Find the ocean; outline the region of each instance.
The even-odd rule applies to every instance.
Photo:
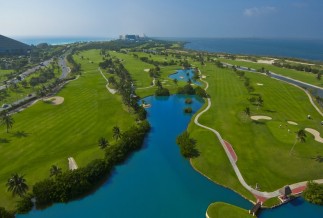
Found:
[[[250,38],[182,38],[178,38],[177,40],[188,42],[185,44],[185,48],[188,49],[212,52],[226,53],[235,54],[241,54],[262,56],[283,57],[287,57],[307,60],[316,61],[323,61],[323,40],[315,39],[272,39]]]
[[[253,38],[194,38],[154,37],[155,39],[179,41],[186,42],[185,48],[188,49],[203,51],[225,53],[263,56],[280,57],[285,57],[301,59],[313,61],[323,61],[323,40],[317,39],[275,39]],[[53,45],[57,45],[78,42],[101,41],[109,41],[115,39],[110,37],[15,37],[15,39],[30,45],[36,45],[40,43],[47,43]]]

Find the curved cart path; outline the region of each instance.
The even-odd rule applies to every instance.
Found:
[[[207,106],[204,110],[197,114],[197,115],[194,120],[194,123],[199,126],[212,132],[216,135],[220,142],[236,174],[238,179],[243,186],[244,187],[252,193],[257,199],[257,201],[263,202],[270,198],[276,197],[280,195],[279,190],[279,189],[272,192],[265,192],[259,191],[253,188],[246,183],[237,165],[236,166],[237,157],[231,145],[227,147],[228,142],[224,141],[219,132],[214,129],[211,128],[202,124],[198,121],[201,115],[208,111],[210,108],[212,103],[210,98],[207,98]],[[295,183],[296,184],[289,185],[293,193],[300,192],[304,190],[306,186],[307,181],[303,181],[305,182]],[[207,90],[209,86],[208,82],[205,81],[201,79],[206,85],[205,90]],[[318,183],[323,183],[323,179],[319,179],[321,180],[313,180]],[[199,71],[199,72],[201,76],[201,72]]]
[[[109,84],[108,80],[103,73],[99,67],[98,69],[99,71],[103,77],[107,82],[107,83],[106,87],[111,94],[115,94],[117,91],[117,90],[109,88],[108,84],[109,86]]]

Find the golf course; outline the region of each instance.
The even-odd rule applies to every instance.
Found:
[[[111,145],[116,142],[112,129],[117,126],[123,132],[140,122],[122,97],[120,91],[115,93],[108,89],[118,90],[116,86],[108,82],[113,77],[119,85],[124,82],[110,66],[105,69],[98,68],[107,60],[114,64],[122,64],[131,77],[136,94],[141,99],[153,95],[162,87],[168,89],[171,95],[175,95],[180,87],[186,86],[191,82],[173,80],[169,76],[179,70],[183,70],[186,63],[201,77],[198,81],[203,89],[207,87],[208,99],[204,98],[205,103],[192,117],[187,128],[188,133],[194,138],[199,155],[188,160],[194,170],[213,182],[230,189],[256,204],[257,198],[239,180],[231,163],[217,136],[211,131],[195,124],[194,118],[209,106],[208,110],[199,115],[198,123],[217,131],[227,143],[231,145],[231,150],[235,155],[236,164],[245,182],[251,187],[261,192],[273,192],[287,185],[312,180],[318,180],[323,178],[322,162],[323,148],[323,136],[322,115],[313,106],[304,90],[266,75],[254,72],[242,72],[226,67],[221,67],[215,61],[258,69],[263,67],[273,72],[307,83],[322,87],[322,83],[309,73],[264,64],[218,58],[217,54],[181,51],[174,42],[174,48],[164,47],[150,48],[159,52],[145,51],[142,46],[150,46],[148,42],[137,47],[119,50],[99,49],[75,49],[72,56],[75,62],[81,65],[81,69],[76,77],[65,84],[61,90],[53,96],[38,99],[30,106],[19,112],[12,115],[14,123],[8,133],[4,125],[0,130],[0,188],[0,206],[13,211],[19,196],[14,197],[7,189],[6,184],[13,173],[24,175],[31,193],[34,184],[49,177],[51,166],[56,165],[64,171],[69,171],[69,158],[73,157],[79,169],[84,167],[93,160],[102,158],[106,155],[98,145],[98,139],[104,136]],[[223,203],[214,203],[207,210],[209,217],[221,217],[216,214],[232,211],[234,218],[236,213],[243,214],[246,210]],[[277,203],[277,199],[267,200],[267,206],[272,206]],[[304,130],[305,136],[299,136],[300,130]],[[196,88],[196,84],[188,85]],[[153,71],[157,73],[152,76]]]

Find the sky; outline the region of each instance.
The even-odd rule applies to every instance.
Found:
[[[230,37],[234,38],[243,37],[290,38],[304,38],[323,39],[323,0],[0,0],[0,34],[12,37],[16,36],[65,37],[117,37],[122,34],[144,34],[155,37]]]

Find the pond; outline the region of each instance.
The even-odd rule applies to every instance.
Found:
[[[177,79],[179,81],[183,81],[188,82],[189,80],[190,79],[192,83],[193,84],[201,86],[202,84],[200,82],[193,79],[194,77],[194,70],[192,69],[185,69],[187,70],[181,69],[183,70],[177,70],[176,73],[169,75],[169,78],[173,79],[171,80]]]

